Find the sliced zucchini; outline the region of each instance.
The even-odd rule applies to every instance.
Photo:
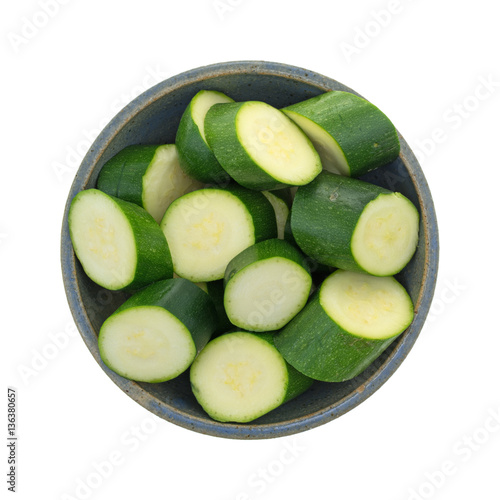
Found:
[[[161,227],[169,244],[175,272],[180,276],[195,282],[215,281],[224,277],[224,272],[229,261],[243,250],[261,240],[276,237],[276,221],[274,211],[271,204],[262,193],[248,190],[240,186],[232,185],[223,189],[215,188],[207,188],[184,195],[171,204],[161,222]]]
[[[134,294],[105,321],[100,330],[98,341],[101,358],[107,366],[120,375],[131,380],[154,383],[166,381],[178,376],[190,366],[196,355],[207,343],[216,327],[216,314],[210,299],[199,287],[185,279],[170,279],[154,283]]]
[[[329,382],[341,382],[352,378],[359,374],[373,362],[412,322],[414,313],[411,299],[403,286],[392,277],[378,277],[349,271],[337,270],[327,278],[304,309],[274,337],[274,344],[286,360],[299,371],[314,379]]]
[[[202,182],[220,184],[230,180],[229,176],[216,159],[205,138],[204,123],[205,116],[211,106],[217,103],[229,103],[235,101],[221,92],[210,90],[200,90],[193,98],[182,115],[177,132],[175,142],[177,146],[183,170],[192,177]]]
[[[145,145],[134,145],[126,147],[105,163],[98,177],[97,186],[101,191],[116,197],[136,204],[147,210],[159,224],[170,203],[181,195],[202,187],[201,183],[190,177],[180,168],[176,145],[170,144],[161,146]]]
[[[419,213],[413,204],[403,195],[357,179],[349,178],[324,171],[309,185],[299,188],[295,197],[291,215],[291,228],[295,240],[304,253],[321,263],[348,270],[365,272],[373,275],[386,276],[396,274],[409,262],[417,247],[419,226]]]
[[[290,367],[272,344],[272,334],[255,334],[238,331],[225,334],[209,342],[196,359],[190,370],[191,387],[198,402],[213,419],[223,422],[235,422],[242,423],[249,422],[267,413],[303,392],[312,385],[313,381]]]
[[[289,189],[279,189],[281,190],[269,191],[263,191],[263,193],[272,205],[275,212],[277,225],[277,234],[279,239],[284,239],[285,235],[285,225],[290,212],[292,201],[291,195]]]
[[[142,208],[134,204],[106,194],[96,189],[88,189],[77,194],[72,201],[69,213],[69,230],[75,253],[85,272],[93,281],[105,288],[112,290],[136,290],[154,281],[172,277],[173,267],[167,242],[163,233],[151,215]]]
[[[350,176],[358,176],[394,160],[398,157],[400,149],[398,134],[392,122],[375,106],[366,100],[351,93],[342,91],[330,91],[284,108],[283,112],[298,124],[307,135],[314,145],[320,156],[323,168],[334,173]]]
[[[321,161],[310,141],[298,126],[283,113],[270,105],[259,101],[248,101],[241,103],[217,104],[211,107],[205,117],[205,130],[207,141],[220,164],[235,181],[249,189],[268,190],[294,185],[304,185],[311,181],[321,170]]]
[[[262,332],[280,329],[287,323],[303,308],[306,303],[311,289],[312,279],[303,256],[296,248],[285,241],[277,239],[270,239],[258,243],[244,250],[228,263],[225,274],[224,306],[229,319],[234,325],[251,331]]]

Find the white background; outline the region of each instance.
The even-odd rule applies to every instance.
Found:
[[[5,2],[1,18],[1,126],[0,239],[3,406],[7,410],[6,389],[9,384],[18,390],[18,499],[188,498],[214,500],[331,498],[385,500],[500,498],[500,356],[498,242],[498,221],[500,78],[498,17],[492,1],[362,0],[356,2],[235,0],[157,1],[47,0],[46,15],[41,0]],[[92,139],[116,112],[140,92],[166,78],[195,67],[230,60],[266,60],[292,64],[327,75],[351,87],[383,109],[419,156],[434,199],[439,220],[441,252],[438,283],[431,314],[414,348],[396,374],[369,399],[343,417],[310,431],[286,438],[242,442],[201,435],[157,419],[121,392],[97,365],[78,334],[74,334],[63,287],[59,261],[60,228],[65,200],[77,165]],[[8,449],[4,446],[0,457],[6,473]],[[0,489],[8,490],[4,474]]]

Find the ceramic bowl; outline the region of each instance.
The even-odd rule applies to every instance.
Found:
[[[397,277],[408,291],[415,304],[415,317],[410,327],[390,345],[378,359],[356,378],[342,383],[316,383],[307,392],[249,424],[220,423],[209,418],[196,401],[190,390],[188,372],[169,382],[156,384],[140,383],[122,378],[104,365],[99,356],[97,338],[101,324],[127,297],[125,293],[108,291],[99,287],[86,276],[74,254],[69,236],[67,220],[70,201],[79,191],[95,186],[101,168],[105,162],[123,148],[132,144],[150,144],[173,143],[180,118],[191,98],[202,88],[222,91],[236,100],[261,100],[280,108],[330,90],[340,90],[357,93],[335,80],[305,69],[278,63],[255,61],[241,61],[216,64],[191,70],[163,81],[145,92],[122,109],[104,129],[92,145],[77,172],[68,197],[62,228],[62,269],[65,289],[72,314],[83,339],[97,362],[122,391],[148,410],[165,420],[200,433],[228,438],[249,439],[279,437],[304,431],[332,421],[360,404],[380,388],[402,363],[418,337],[429,309],[436,281],[438,258],[438,233],[435,213],[430,191],[417,160],[401,135],[401,153],[397,160],[366,175],[363,179],[405,194],[418,208],[421,215],[419,244],[413,259]]]

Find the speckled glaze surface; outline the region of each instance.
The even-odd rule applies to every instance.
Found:
[[[355,379],[341,383],[316,383],[303,395],[249,424],[218,423],[209,418],[198,404],[191,392],[187,373],[171,381],[158,384],[137,383],[123,378],[108,369],[101,361],[97,345],[97,337],[101,324],[128,296],[124,293],[104,290],[87,278],[74,254],[69,235],[67,220],[70,202],[79,191],[95,186],[100,169],[105,162],[124,147],[133,144],[173,143],[181,115],[191,98],[202,88],[222,91],[236,100],[261,100],[277,107],[289,105],[329,90],[342,90],[357,93],[331,78],[300,68],[278,63],[255,61],[241,61],[216,64],[191,70],[161,82],[135,99],[116,115],[94,142],[78,170],[69,193],[62,224],[61,259],[64,284],[70,309],[83,339],[97,362],[116,385],[138,403],[161,418],[188,429],[205,434],[227,438],[244,439],[272,438],[301,432],[332,421],[357,406],[381,387],[403,362],[419,335],[430,307],[437,275],[438,259],[438,231],[433,201],[423,173],[415,157],[401,136],[401,154],[397,160],[361,178],[404,194],[419,208],[421,216],[419,245],[413,259],[397,277],[407,289],[415,304],[415,317],[410,327],[388,347],[381,357]]]

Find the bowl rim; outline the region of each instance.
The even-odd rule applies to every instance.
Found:
[[[91,146],[80,164],[68,194],[63,217],[61,235],[61,263],[64,286],[68,303],[77,327],[84,341],[94,358],[115,384],[131,398],[157,416],[181,427],[212,436],[237,439],[256,439],[282,437],[308,430],[324,424],[350,411],[370,396],[384,384],[403,362],[417,339],[429,311],[436,284],[439,248],[437,219],[429,187],[417,159],[403,137],[398,131],[401,147],[400,157],[411,179],[419,201],[422,220],[425,230],[420,244],[424,245],[425,262],[419,296],[415,302],[415,314],[413,322],[397,341],[392,352],[379,368],[365,382],[343,398],[327,407],[305,416],[271,424],[254,424],[220,423],[209,418],[203,419],[165,403],[141,387],[138,383],[119,376],[103,363],[98,352],[96,333],[84,308],[76,271],[76,259],[72,249],[67,221],[70,204],[74,196],[87,184],[95,166],[113,139],[132,118],[157,100],[181,87],[209,78],[231,74],[254,74],[284,77],[327,91],[336,86],[361,97],[359,93],[333,79],[310,70],[282,63],[263,61],[242,60],[211,64],[186,71],[162,81],[144,92],[130,102],[107,124]]]

